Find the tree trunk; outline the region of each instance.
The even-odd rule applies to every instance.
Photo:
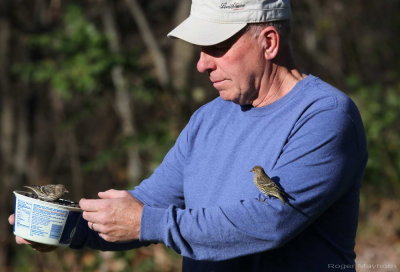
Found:
[[[8,18],[0,17],[0,86],[1,116],[0,139],[0,161],[1,187],[0,198],[2,202],[0,206],[0,247],[5,250],[0,250],[0,269],[4,271],[10,270],[8,256],[11,242],[9,233],[10,229],[7,219],[10,213],[13,196],[12,195],[12,189],[15,185],[14,164],[14,147],[15,143],[14,138],[16,134],[15,117],[15,106],[12,94],[11,94],[8,69],[9,65],[9,61],[8,57],[9,53],[9,43],[11,35],[11,27]]]
[[[115,108],[121,122],[122,130],[122,135],[125,139],[136,135],[136,128],[134,116],[134,112],[131,95],[130,94],[127,80],[124,74],[123,66],[117,65],[112,68],[111,75],[113,83],[115,87],[115,103],[114,101]],[[102,15],[102,19],[104,26],[106,35],[108,36],[110,48],[113,53],[120,53],[120,44],[118,32],[115,22],[114,12],[110,5],[105,0],[104,2],[105,7]],[[137,184],[141,175],[141,162],[138,149],[134,145],[130,145],[127,149],[127,175],[131,185]]]
[[[189,67],[193,61],[194,55],[194,46],[178,39],[173,41],[173,48],[171,60],[171,64],[172,76],[173,80],[172,84],[175,90],[180,91],[188,87],[188,83],[190,72],[192,71]],[[185,0],[181,0],[178,7],[174,17],[175,26],[183,21],[188,15],[190,10],[190,1]],[[178,94],[180,98],[182,96]]]
[[[54,131],[54,135],[55,153],[53,157],[51,168],[54,172],[64,162],[64,158],[69,160],[69,168],[71,171],[71,181],[72,191],[75,196],[82,197],[83,195],[83,177],[79,155],[79,147],[73,127],[60,131],[60,124],[65,123],[65,103],[56,90],[50,90],[50,101],[53,113],[54,123],[55,128]],[[50,176],[54,178],[54,175]]]
[[[136,0],[125,0],[126,3],[138,27],[144,41],[152,57],[156,72],[157,77],[160,85],[165,87],[170,81],[170,79],[167,66],[167,62],[156,40],[144,14],[140,6]]]

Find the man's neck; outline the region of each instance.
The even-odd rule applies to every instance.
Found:
[[[258,98],[253,101],[252,104],[253,107],[261,107],[269,105],[278,100],[284,96],[291,91],[298,81],[306,77],[308,75],[301,73],[298,69],[294,68],[289,70],[287,67],[279,66],[275,66],[275,69],[273,69],[268,77],[267,81],[263,84],[267,85],[261,88],[259,94]]]

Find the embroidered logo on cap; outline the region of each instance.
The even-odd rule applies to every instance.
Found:
[[[223,2],[222,4],[221,2],[220,9],[235,9],[233,10],[243,9],[245,7],[245,3],[233,2],[233,3]]]

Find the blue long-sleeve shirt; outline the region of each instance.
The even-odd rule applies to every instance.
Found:
[[[153,174],[132,191],[133,195],[146,205],[143,210],[140,241],[145,242],[162,242],[184,256],[183,266],[188,271],[205,271],[209,270],[224,271],[246,267],[246,271],[330,271],[338,265],[346,265],[349,271],[354,270],[354,243],[357,224],[360,181],[367,161],[367,155],[364,130],[357,108],[347,96],[314,76],[309,76],[299,82],[286,96],[267,106],[260,108],[241,106],[217,98],[196,111],[163,161]],[[289,196],[289,204],[284,204],[276,198],[264,196],[253,183],[253,175],[250,171],[254,165],[261,165],[268,175],[282,187]],[[105,243],[93,237],[90,231],[86,238],[79,239],[97,248],[118,249],[122,245]],[[133,242],[130,246],[138,246],[141,242]]]

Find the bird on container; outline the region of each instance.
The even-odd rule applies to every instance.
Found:
[[[284,203],[288,202],[287,201],[285,197],[285,194],[279,186],[265,173],[264,169],[260,166],[254,166],[251,170],[254,174],[254,180],[253,178],[254,183],[260,191],[264,194],[268,196],[272,196],[277,198]]]
[[[32,190],[37,196],[40,199],[46,201],[55,201],[62,197],[65,193],[68,193],[68,191],[63,184],[50,184],[48,185],[39,185],[23,186],[25,187]]]

